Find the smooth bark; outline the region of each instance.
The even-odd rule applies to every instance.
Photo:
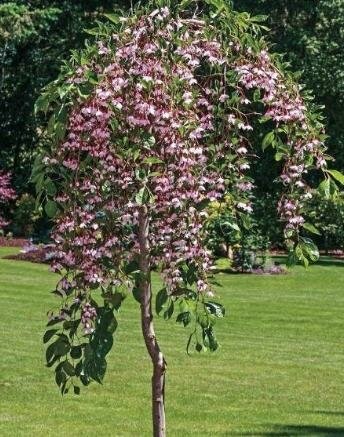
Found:
[[[141,317],[142,331],[147,350],[151,358],[153,366],[152,387],[152,404],[153,426],[153,433],[154,437],[166,437],[165,404],[165,380],[166,362],[157,341],[154,329],[152,307],[152,296],[150,267],[149,244],[149,219],[146,206],[142,206],[140,210],[139,221],[139,234],[140,256],[139,262],[141,274],[140,283],[141,313]]]

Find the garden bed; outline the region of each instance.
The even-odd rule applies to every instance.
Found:
[[[22,261],[27,261],[37,263],[50,263],[51,259],[53,256],[54,250],[52,245],[39,245],[37,246],[27,243],[19,253],[7,255],[3,258],[8,259]]]
[[[16,238],[0,237],[0,247],[23,247],[29,243],[30,242],[26,239],[20,238]]]

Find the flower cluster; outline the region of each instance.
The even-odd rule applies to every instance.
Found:
[[[15,191],[11,188],[10,181],[10,176],[8,173],[0,172],[0,204],[3,204],[11,200],[15,199]],[[0,229],[1,229],[7,225],[8,223],[0,214]]]
[[[84,328],[84,333],[87,334],[91,334],[94,330],[93,326],[94,322],[95,321],[97,316],[97,312],[95,308],[89,303],[87,301],[82,308],[81,317],[81,322]]]
[[[290,237],[298,234],[299,229],[305,221],[302,215],[304,202],[311,197],[310,189],[304,179],[310,169],[316,167],[322,169],[326,169],[325,146],[319,139],[321,132],[315,128],[312,121],[308,119],[306,107],[297,84],[293,83],[287,87],[285,78],[279,70],[273,63],[270,56],[266,50],[262,50],[257,55],[253,56],[252,52],[247,54],[246,58],[238,63],[236,70],[239,75],[239,82],[245,90],[258,89],[263,93],[262,100],[266,109],[264,116],[274,122],[284,134],[283,145],[283,151],[284,165],[280,180],[285,188],[283,196],[279,202],[278,209],[282,219],[286,222],[286,235]]]

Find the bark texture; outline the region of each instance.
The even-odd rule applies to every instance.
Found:
[[[147,350],[151,358],[153,366],[152,387],[152,398],[153,432],[154,437],[166,437],[165,405],[165,380],[166,362],[157,341],[154,329],[152,307],[152,296],[150,266],[150,258],[149,254],[150,250],[148,237],[149,233],[149,219],[146,206],[142,206],[140,210],[139,221],[140,269],[142,275],[140,281],[141,313],[141,319],[142,331]]]

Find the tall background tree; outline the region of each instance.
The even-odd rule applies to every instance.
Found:
[[[285,59],[291,63],[293,70],[301,71],[301,80],[313,93],[317,103],[324,106],[327,127],[326,131],[329,136],[327,143],[331,153],[335,158],[339,168],[344,168],[344,75],[343,71],[344,57],[344,0],[281,0],[277,2],[272,0],[234,0],[235,8],[242,11],[247,11],[253,14],[264,14],[267,18],[267,24],[271,30],[268,37],[275,45],[276,50],[281,53],[285,53]]]
[[[35,235],[39,240],[48,238],[49,224],[46,217],[39,219],[35,212],[34,191],[33,185],[28,183],[35,158],[45,143],[42,125],[43,119],[34,115],[34,103],[38,97],[43,86],[52,81],[56,76],[64,59],[68,59],[71,50],[82,47],[87,36],[84,29],[91,28],[104,11],[119,7],[123,8],[130,7],[130,2],[101,0],[88,1],[44,0],[18,0],[0,4],[0,160],[0,167],[12,173],[12,181],[18,196],[13,216],[9,210],[5,211],[8,219],[12,218],[10,228],[16,235],[28,237]]]
[[[27,184],[35,157],[42,142],[41,135],[41,120],[36,118],[33,111],[34,103],[38,97],[43,86],[50,82],[58,74],[62,61],[69,57],[70,50],[80,48],[83,44],[86,36],[84,29],[93,26],[95,21],[104,10],[110,10],[115,7],[127,7],[129,2],[104,0],[94,1],[72,1],[18,0],[14,2],[4,3],[0,5],[0,116],[0,166],[12,171],[13,177],[13,182],[19,194],[28,190]]]

